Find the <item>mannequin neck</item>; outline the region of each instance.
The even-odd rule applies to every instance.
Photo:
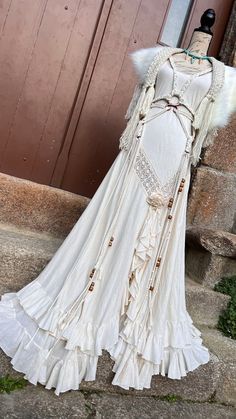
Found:
[[[193,64],[192,61],[191,56],[189,56],[184,51],[179,53],[175,54],[173,58],[180,70],[186,71],[188,73],[192,73],[200,70],[204,70],[209,68],[212,66],[210,61],[206,59],[194,59]],[[192,53],[198,56],[206,56],[212,36],[203,32],[198,31],[194,31],[191,40],[187,49]]]
[[[190,52],[197,55],[198,56],[206,56],[208,51],[210,42],[212,38],[212,35],[199,31],[194,31],[189,45],[187,48]]]

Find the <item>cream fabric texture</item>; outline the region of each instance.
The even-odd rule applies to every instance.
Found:
[[[212,73],[208,72],[194,78],[183,94],[187,108],[180,108],[182,125],[173,105],[169,109],[152,106],[144,119],[139,122],[130,148],[121,150],[84,212],[51,260],[37,278],[17,292],[5,293],[0,301],[0,346],[11,359],[12,368],[23,373],[25,378],[34,384],[41,383],[48,389],[54,388],[57,395],[72,389],[78,389],[82,380],[96,380],[97,360],[103,349],[107,350],[114,361],[112,384],[127,389],[132,388],[139,389],[150,388],[152,376],[159,373],[172,379],[179,379],[209,361],[209,351],[202,343],[200,330],[196,328],[186,308],[185,293],[185,235],[187,198],[190,178],[191,122],[190,116],[205,96],[210,86]],[[164,103],[159,99],[171,93],[174,72],[170,60],[166,60],[161,66],[153,104],[158,97],[159,105]],[[175,80],[177,89],[181,89],[190,76],[179,71]]]

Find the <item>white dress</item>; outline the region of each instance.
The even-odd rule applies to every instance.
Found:
[[[25,378],[34,384],[41,383],[48,389],[53,387],[57,395],[71,389],[78,389],[81,380],[95,380],[98,357],[106,349],[114,361],[114,377],[112,383],[126,389],[133,388],[137,389],[150,388],[152,375],[161,374],[173,379],[179,379],[202,364],[209,362],[209,350],[202,345],[201,333],[194,325],[186,309],[185,294],[185,236],[187,199],[190,176],[189,152],[191,148],[191,116],[209,89],[212,79],[212,69],[203,71],[193,76],[177,70],[171,57],[161,66],[151,109],[139,125],[130,152],[122,148],[87,207],[51,260],[37,278],[17,292],[5,293],[0,301],[0,346],[11,359],[13,368],[23,373]],[[186,84],[181,97],[188,106],[178,105],[176,96],[169,104],[162,97],[171,93],[173,79],[178,91]]]

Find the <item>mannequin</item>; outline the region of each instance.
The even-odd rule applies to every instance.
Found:
[[[211,9],[207,9],[203,14],[201,18],[201,27],[194,29],[194,31],[191,40],[187,49],[189,52],[194,54],[197,56],[207,56],[208,49],[213,35],[210,28],[214,23],[215,19],[215,12]],[[191,60],[191,56],[188,56],[186,52],[181,52],[174,55],[172,59],[176,64],[176,68],[182,71],[186,69],[187,71],[192,73],[196,71],[203,70],[211,67],[211,62],[207,59],[197,59]]]

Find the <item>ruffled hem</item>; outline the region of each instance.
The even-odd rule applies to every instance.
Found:
[[[96,375],[98,356],[102,354],[102,349],[109,350],[118,339],[118,321],[117,316],[111,318],[109,324],[98,326],[92,325],[91,323],[83,324],[78,324],[78,332],[80,339],[75,335],[73,338],[80,346],[71,345],[72,341],[68,340],[62,335],[57,337],[52,335],[51,332],[40,328],[32,318],[26,314],[15,293],[8,293],[3,295],[0,304],[0,346],[7,355],[12,358],[11,363],[14,369],[19,372],[24,373],[24,378],[35,385],[40,382],[47,389],[55,388],[55,394],[58,395],[69,390],[78,390],[81,380],[92,381],[96,379]]]
[[[151,387],[151,380],[153,375],[160,374],[171,379],[180,379],[186,376],[188,372],[192,371],[201,365],[209,362],[210,356],[208,349],[202,345],[201,332],[193,325],[190,317],[187,312],[191,325],[185,324],[184,330],[188,327],[191,332],[191,342],[185,343],[186,339],[179,343],[179,347],[171,346],[170,342],[175,335],[174,328],[174,321],[172,325],[168,324],[166,330],[165,339],[166,343],[164,346],[162,336],[156,337],[150,332],[147,339],[143,338],[143,336],[138,345],[135,339],[133,343],[125,341],[124,336],[120,335],[118,341],[115,345],[109,352],[110,356],[115,363],[113,367],[115,375],[111,384],[127,389],[131,387],[137,390]],[[175,337],[175,343],[179,339]],[[170,328],[172,331],[170,335]],[[134,337],[135,333],[131,335]]]
[[[128,333],[125,338],[124,330],[118,336],[114,332],[117,328],[118,320],[114,316],[109,325],[103,326],[100,331],[87,324],[84,328],[80,324],[81,341],[84,345],[73,347],[73,350],[69,350],[64,337],[57,338],[49,332],[38,327],[34,320],[27,316],[14,293],[5,294],[0,304],[0,346],[6,354],[12,358],[11,363],[16,371],[24,373],[24,378],[35,385],[39,383],[44,385],[46,389],[55,388],[56,395],[69,390],[78,390],[81,380],[92,381],[96,379],[96,375],[98,356],[102,354],[102,349],[106,349],[115,363],[112,371],[116,373],[111,384],[127,389],[131,387],[137,389],[150,388],[151,380],[153,375],[160,374],[169,378],[176,379],[186,376],[186,373],[209,361],[209,351],[202,345],[201,332],[193,325],[190,317],[187,312],[189,324],[179,326],[179,330],[182,330],[182,347],[173,347],[174,342],[178,342],[180,336],[173,341],[175,334],[176,324],[167,323],[165,339],[165,346],[162,338],[156,336],[150,331],[139,341],[135,340],[135,332],[130,334],[130,342],[126,341]],[[184,334],[188,327],[191,332],[191,340],[184,339]]]
[[[151,382],[152,376],[160,374],[171,379],[180,379],[186,376],[188,372],[195,370],[198,366],[208,363],[210,359],[208,349],[197,344],[184,348],[164,348],[163,352],[163,356],[160,363],[156,364],[145,359],[138,353],[136,348],[120,339],[119,343],[114,350],[109,351],[111,357],[115,362],[113,369],[115,373],[112,384],[126,389],[133,388],[137,390],[147,389],[151,387]]]
[[[59,322],[65,312],[59,308],[56,303],[56,299],[52,300],[41,285],[35,280],[30,283],[17,292],[15,293],[21,306],[23,307],[25,312],[33,319],[35,320],[40,328],[50,332],[56,335],[58,331]],[[2,300],[4,299],[5,295],[3,295]]]
[[[50,298],[39,282],[34,281],[16,293],[8,293],[3,295],[0,303],[0,346],[8,356],[12,357],[11,363],[15,370],[25,374],[24,378],[33,384],[41,383],[48,389],[55,387],[55,395],[71,390],[78,390],[81,380],[92,381],[96,378],[98,356],[102,354],[102,349],[106,349],[115,363],[113,367],[115,374],[112,383],[126,389],[132,387],[136,389],[150,388],[152,376],[158,374],[174,379],[179,379],[202,364],[209,362],[209,351],[202,344],[201,333],[193,324],[192,320],[187,311],[183,311],[178,320],[172,321],[163,319],[157,334],[155,334],[152,319],[152,308],[149,298],[145,298],[143,291],[147,287],[148,275],[144,275],[147,263],[151,259],[160,227],[158,213],[149,207],[143,226],[140,232],[131,265],[132,279],[125,288],[119,312],[110,318],[108,322],[99,325],[94,322],[83,322],[80,313],[84,292],[67,313],[63,312],[60,306],[58,296],[54,299]],[[69,312],[69,322],[67,317]]]
[[[112,383],[127,390],[131,388],[138,390],[150,388],[152,376],[158,374],[173,379],[180,379],[201,365],[209,362],[210,357],[208,349],[202,345],[201,333],[194,325],[189,313],[183,310],[177,321],[163,320],[156,336],[153,331],[152,307],[149,298],[144,299],[144,293],[149,287],[143,276],[147,263],[151,258],[157,235],[160,231],[157,213],[149,208],[145,221],[140,232],[131,265],[129,284],[124,294],[122,304],[122,311],[125,315],[117,343],[108,351],[114,363],[113,367],[114,377]]]

